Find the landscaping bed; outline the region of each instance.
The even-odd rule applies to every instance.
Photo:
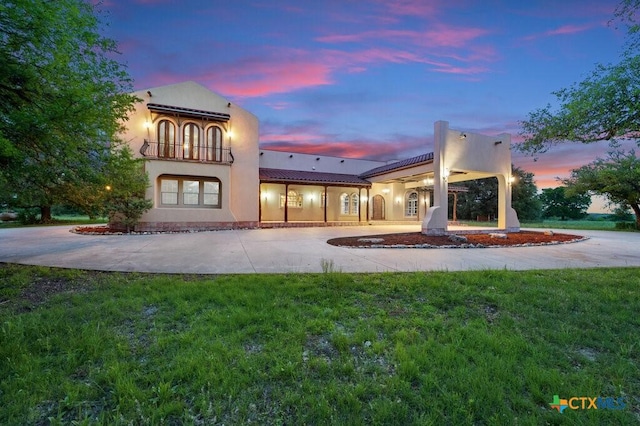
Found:
[[[560,244],[581,241],[587,239],[582,236],[562,233],[529,231],[521,231],[513,233],[469,233],[440,236],[433,236],[425,235],[419,232],[387,234],[367,236],[334,238],[328,241],[330,245],[359,248],[436,248],[440,247],[455,248],[475,248],[517,246],[530,246]]]

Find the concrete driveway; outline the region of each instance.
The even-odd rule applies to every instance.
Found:
[[[336,270],[347,272],[414,271],[440,270],[445,271],[488,269],[525,270],[530,269],[580,268],[640,266],[640,233],[597,231],[558,231],[590,237],[587,241],[551,246],[472,249],[359,249],[336,247],[325,243],[328,239],[341,236],[360,236],[399,232],[412,232],[421,230],[419,225],[386,225],[379,226],[237,230],[175,234],[101,236],[79,235],[70,232],[70,226],[0,229],[0,262],[94,270],[208,274],[251,273],[322,272],[322,260],[332,261]]]

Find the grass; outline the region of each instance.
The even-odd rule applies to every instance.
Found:
[[[533,228],[556,229],[591,230],[623,231],[616,228],[616,222],[607,220],[543,220],[545,221],[533,222],[521,222],[520,224],[521,228]],[[471,226],[497,227],[497,221],[489,222],[462,221],[460,222],[466,225]],[[625,232],[635,232],[626,228]]]
[[[321,274],[186,276],[87,272],[0,264],[0,424],[418,424],[422,425],[497,424],[637,424],[640,418],[640,356],[638,345],[640,298],[640,268],[581,270],[349,274],[330,270]],[[622,397],[626,405],[622,410],[566,410],[561,414],[549,407],[554,397]]]
[[[0,229],[5,228],[11,228],[31,226],[41,226],[64,225],[81,225],[100,224],[104,224],[108,222],[108,218],[96,218],[92,219],[88,216],[76,215],[54,215],[51,222],[40,224],[25,225],[17,221],[8,221],[6,222],[0,221]]]

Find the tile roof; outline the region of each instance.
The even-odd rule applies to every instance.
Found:
[[[375,176],[393,171],[399,170],[418,165],[423,164],[421,163],[427,164],[433,162],[434,156],[433,152],[431,152],[396,162],[375,168],[359,175],[359,177],[366,179],[367,178]]]
[[[259,179],[264,182],[283,183],[321,184],[329,184],[341,186],[371,186],[371,183],[355,175],[333,173],[305,171],[265,168],[259,168]]]
[[[157,104],[153,103],[148,103],[147,107],[150,111],[161,112],[180,115],[180,116],[200,118],[226,122],[230,119],[230,115],[226,113],[222,113],[188,108]]]

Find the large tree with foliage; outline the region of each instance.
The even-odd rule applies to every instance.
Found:
[[[131,81],[123,67],[111,57],[116,53],[116,42],[99,35],[100,22],[92,5],[84,0],[7,0],[0,3],[0,184],[4,189],[4,202],[17,207],[41,207],[42,220],[50,219],[50,205],[72,201],[79,188],[100,182],[110,155],[117,149],[117,137],[135,101],[131,94]]]
[[[627,152],[613,149],[605,159],[600,158],[589,164],[572,171],[571,177],[563,182],[570,188],[571,193],[582,194],[592,194],[601,195],[607,198],[609,202],[625,210],[631,208],[635,214],[636,220],[636,227],[640,230],[640,161],[633,150]]]
[[[486,178],[462,183],[469,191],[458,193],[458,202],[457,215],[458,219],[474,220],[479,216],[496,217],[498,206],[498,182],[496,178]],[[512,174],[515,179],[512,185],[512,206],[517,213],[520,220],[534,220],[539,218],[541,213],[541,205],[537,195],[537,188],[533,180],[534,174],[512,165]],[[452,203],[449,208],[452,209]]]
[[[539,219],[541,216],[542,207],[541,202],[538,196],[538,190],[534,180],[534,174],[514,166],[512,169],[512,174],[515,178],[512,187],[512,208],[516,211],[520,221],[533,221]]]
[[[586,216],[586,212],[591,203],[591,199],[588,194],[576,193],[570,193],[565,186],[560,186],[555,188],[549,188],[543,189],[540,198],[543,208],[542,215],[546,218],[556,217],[563,221],[569,219],[580,219]]]
[[[555,109],[548,105],[544,108],[531,112],[526,120],[521,123],[524,140],[517,148],[532,155],[544,152],[554,145],[568,141],[588,143],[619,138],[639,139],[640,135],[640,56],[637,51],[640,44],[640,28],[636,20],[636,14],[640,6],[640,0],[623,0],[615,11],[616,21],[626,25],[628,34],[627,47],[619,63],[611,65],[597,65],[595,69],[585,80],[570,87],[553,92],[560,105]]]

